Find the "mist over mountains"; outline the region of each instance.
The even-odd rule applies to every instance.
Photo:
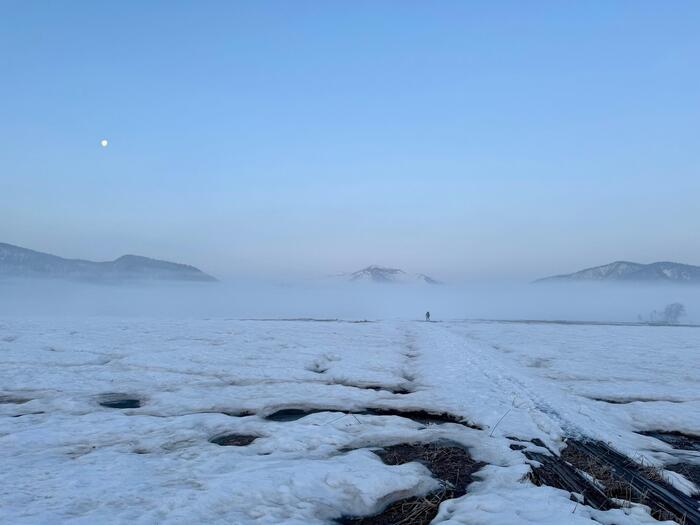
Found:
[[[655,282],[666,283],[700,284],[700,267],[672,262],[657,262],[646,264],[624,261],[617,261],[609,264],[585,269],[577,272],[538,279],[535,283],[572,282],[590,281],[603,282],[630,282],[651,283]]]
[[[412,274],[396,268],[392,268],[375,265],[371,265],[363,269],[341,276],[352,282],[394,283],[399,284],[424,283],[425,284],[436,285],[443,283],[423,273],[418,273]]]
[[[112,261],[99,262],[77,259],[68,259],[0,242],[0,277],[11,278],[47,278],[97,282],[115,282],[139,280],[192,281],[215,281],[218,280],[193,266],[154,259],[136,255],[125,255]]]
[[[124,255],[112,261],[99,262],[81,259],[70,259],[5,243],[0,243],[0,278],[44,278],[86,282],[108,282],[171,281],[212,282],[218,279],[193,266],[136,255]],[[590,282],[605,283],[674,284],[695,285],[700,284],[700,266],[663,261],[646,264],[627,261],[618,261],[605,265],[588,268],[568,274],[557,275],[538,279],[533,283],[575,283]],[[411,273],[398,268],[376,265],[371,265],[356,271],[335,276],[345,283],[395,284],[442,285],[441,281],[423,273]]]

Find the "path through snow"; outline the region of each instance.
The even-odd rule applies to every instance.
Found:
[[[447,440],[465,445],[474,459],[485,464],[463,497],[443,502],[434,523],[592,523],[644,523],[653,521],[641,507],[603,512],[573,503],[566,492],[548,487],[537,487],[525,479],[531,467],[522,451],[509,447],[515,442],[534,449],[533,438],[558,451],[566,436],[585,436],[608,442],[627,455],[661,466],[679,461],[700,465],[700,453],[676,451],[670,444],[640,432],[665,430],[700,435],[700,330],[692,328],[515,324],[458,321],[438,323],[391,321],[364,323],[296,321],[61,319],[3,319],[0,332],[0,523],[326,523],[345,515],[371,515],[397,499],[434,491],[437,483],[422,464],[385,465],[371,449],[405,443]],[[240,446],[219,446],[215,438],[228,434],[254,437]],[[428,421],[420,412],[449,415],[454,422]],[[672,482],[690,493],[694,486],[677,473]],[[129,400],[125,408],[103,406],[108,401]],[[284,409],[295,417],[268,417]]]

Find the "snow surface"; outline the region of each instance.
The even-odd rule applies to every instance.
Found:
[[[637,431],[666,429],[700,434],[700,330],[688,327],[611,326],[527,323],[382,321],[365,323],[300,321],[154,320],[102,318],[5,318],[0,325],[0,523],[241,523],[325,524],[342,515],[374,514],[391,501],[437,488],[428,470],[417,462],[388,467],[370,449],[409,441],[453,440],[467,446],[475,460],[486,462],[464,497],[444,502],[434,523],[503,524],[655,523],[641,506],[603,512],[572,502],[568,493],[550,487],[536,487],[525,478],[530,467],[523,453],[509,449],[509,436],[525,440],[539,438],[554,450],[563,447],[562,437],[584,435],[607,441],[624,453],[658,466],[678,461],[679,451]],[[462,417],[481,430],[451,423],[425,425],[404,417],[356,414],[367,407],[448,412]],[[121,410],[99,406],[100,394],[121,392],[143,400],[140,408]],[[261,436],[247,447],[221,447],[208,440],[227,431]],[[289,407],[321,410],[294,421],[272,421],[263,417]],[[695,488],[678,474],[671,481],[688,492]],[[700,463],[700,454],[684,453],[684,461]],[[403,396],[391,392],[401,387],[414,391]]]

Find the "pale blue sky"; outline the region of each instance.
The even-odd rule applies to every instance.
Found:
[[[340,272],[378,263],[449,277],[535,277],[617,260],[700,262],[700,3],[695,1],[455,2],[346,2],[120,1],[116,2],[3,0],[0,4],[0,240],[70,257],[110,259],[127,252],[192,263],[218,275]]]

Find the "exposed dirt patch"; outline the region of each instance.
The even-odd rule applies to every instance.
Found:
[[[477,425],[467,421],[460,417],[446,412],[439,413],[422,410],[405,410],[376,408],[371,408],[359,413],[364,414],[386,416],[396,416],[410,419],[424,425],[450,423],[454,423],[474,429],[483,430],[483,428]]]
[[[288,407],[288,408],[277,410],[264,418],[268,420],[280,422],[289,422],[298,420],[308,415],[323,412],[342,412],[346,414],[384,416],[395,416],[407,418],[423,425],[453,423],[475,429],[482,430],[480,426],[474,424],[464,420],[458,416],[444,412],[442,413],[437,413],[420,410],[405,410],[381,408],[369,408],[361,410],[351,411],[342,411],[335,408],[312,408]]]
[[[640,432],[640,434],[658,439],[669,444],[675,449],[684,450],[700,451],[700,436],[685,434],[678,432],[652,431],[648,431],[644,432]]]
[[[250,444],[260,436],[253,435],[232,433],[217,436],[211,439],[210,438],[210,442],[221,446],[246,446]]]
[[[337,409],[313,409],[291,408],[287,408],[276,411],[265,417],[267,420],[279,422],[289,422],[298,420],[308,415],[321,412],[330,411],[337,412]]]
[[[597,509],[606,510],[613,506],[602,489],[589,481],[574,467],[556,456],[543,454],[526,450],[525,454],[529,459],[539,462],[540,466],[534,467],[529,476],[531,481],[538,486],[549,486],[559,488],[566,491],[582,495],[585,504]]]
[[[104,407],[119,409],[128,409],[141,407],[141,400],[128,394],[120,393],[109,393],[99,396],[99,404]]]
[[[417,461],[425,465],[440,482],[443,488],[426,496],[406,498],[392,504],[379,514],[367,517],[345,517],[340,519],[338,523],[350,525],[422,525],[430,523],[437,514],[440,503],[448,499],[460,497],[466,493],[467,486],[472,480],[472,475],[485,464],[473,460],[466,449],[456,443],[444,442],[435,442],[426,444],[401,444],[388,447],[376,452],[386,465],[399,465],[413,461]]]
[[[640,465],[601,442],[569,440],[560,457],[525,451],[526,456],[541,463],[540,467],[535,467],[530,478],[535,484],[552,486],[583,495],[584,503],[598,509],[606,509],[618,507],[619,500],[644,504],[650,508],[652,517],[661,520],[673,520],[679,523],[688,524],[700,523],[700,512],[692,498],[672,487],[664,480],[661,469]]]

